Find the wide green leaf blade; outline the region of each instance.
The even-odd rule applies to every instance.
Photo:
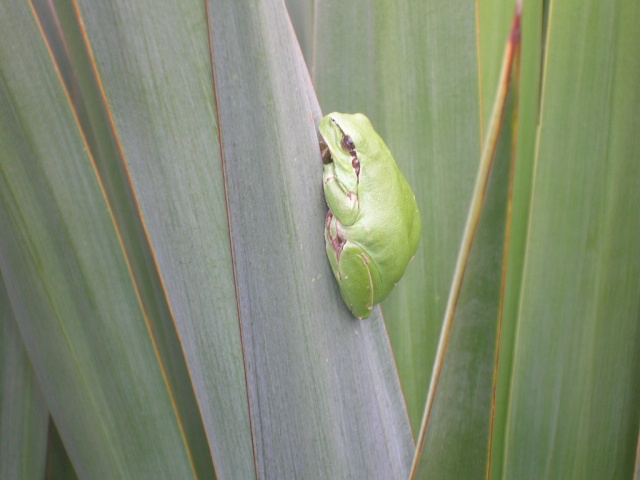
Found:
[[[526,254],[519,311],[502,478],[631,478],[634,471],[640,411],[640,385],[637,380],[638,350],[640,339],[638,288],[640,281],[640,226],[638,220],[640,173],[640,121],[636,111],[640,100],[640,60],[638,56],[640,7],[636,2],[554,2],[549,12],[541,107]]]
[[[376,311],[368,321],[356,321],[344,306],[326,257],[323,233],[326,211],[322,190],[322,168],[316,130],[319,112],[283,3],[275,1],[256,3],[218,1],[209,3],[211,39],[221,141],[226,175],[232,243],[249,394],[249,402],[259,478],[406,478],[413,452],[410,430],[389,345],[381,318]]]
[[[0,266],[17,323],[46,401],[80,477],[115,478],[130,475],[139,478],[189,478],[194,474],[180,422],[167,386],[123,249],[94,166],[32,10],[26,4],[14,3],[0,6],[3,25],[0,47],[0,141],[4,147],[0,167]]]

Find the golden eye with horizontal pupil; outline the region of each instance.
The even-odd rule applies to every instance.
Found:
[[[355,145],[353,141],[350,136],[346,135],[345,134],[342,138],[341,145],[346,151],[351,152],[355,150]]]

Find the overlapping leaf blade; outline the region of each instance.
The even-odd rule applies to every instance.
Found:
[[[0,179],[0,265],[11,305],[41,389],[79,475],[88,477],[109,478],[128,475],[189,478],[193,473],[179,418],[170,397],[146,321],[111,214],[93,164],[33,12],[27,4],[2,4],[3,27],[0,54],[1,77],[0,90],[0,133],[3,150]],[[154,461],[139,462],[150,456]]]
[[[524,260],[527,247],[527,234],[536,136],[539,114],[540,75],[542,64],[542,54],[541,37],[543,28],[542,13],[543,7],[540,3],[524,2],[522,17],[522,41],[519,82],[516,87],[519,93],[517,98],[518,120],[517,125],[509,126],[505,124],[505,128],[517,128],[517,145],[515,162],[511,222],[511,229],[509,239],[509,256],[507,260],[507,281],[505,285],[502,326],[500,334],[499,356],[491,446],[491,478],[495,479],[502,478],[503,456],[505,452],[506,425],[508,421],[510,386],[513,363],[514,341],[518,324],[518,307]],[[491,16],[486,16],[488,23],[479,25],[481,30],[494,28]],[[482,49],[488,55],[499,55],[491,46],[486,46]],[[485,77],[492,78],[492,72],[485,72]],[[504,7],[502,0],[495,1]],[[483,7],[491,2],[483,3]]]
[[[217,473],[222,476],[232,472],[249,479],[254,471],[251,437],[227,223],[226,205],[218,139],[206,13],[199,2],[189,2],[157,8],[151,3],[112,2],[100,8],[80,2],[80,15],[110,121],[110,126],[126,170],[144,228],[166,299],[170,325],[177,330],[183,348],[169,350],[167,354],[186,358],[190,384],[179,387],[194,388],[208,440],[198,439],[194,447],[211,451]],[[166,328],[165,316],[154,319]],[[112,25],[114,30],[104,28],[105,24]]]
[[[504,257],[509,226],[507,217],[508,193],[511,159],[511,133],[505,130],[502,135],[488,184],[468,263],[465,268],[464,279],[456,306],[442,371],[439,376],[433,407],[430,416],[415,478],[482,478],[487,472],[491,439],[493,392],[496,371],[495,366],[501,325]]]
[[[508,126],[517,118],[517,83],[520,45],[520,11],[513,18],[511,32],[506,41],[499,80],[470,207],[446,310],[430,387],[417,446],[411,478],[427,478],[431,475],[441,478],[480,478],[488,474],[490,467],[497,372],[503,318],[503,306],[511,225],[511,208],[513,184],[514,157],[518,138]]]

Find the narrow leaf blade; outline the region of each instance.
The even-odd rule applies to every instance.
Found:
[[[0,277],[0,478],[43,478],[45,473],[47,439],[48,411],[18,330],[2,277]]]
[[[98,6],[81,0],[79,13],[110,123],[120,156],[111,160],[123,163],[139,211],[134,212],[143,221],[145,242],[149,244],[152,265],[157,271],[169,318],[155,318],[159,329],[175,329],[182,347],[168,350],[166,355],[185,359],[188,369],[187,385],[176,384],[176,388],[194,389],[198,404],[191,413],[202,418],[208,439],[191,443],[193,454],[209,450],[219,477],[234,475],[251,479],[255,474],[245,378],[231,257],[213,84],[206,12],[201,2],[190,1],[158,7],[154,2],[112,2]],[[123,35],[115,35],[105,25],[116,25]],[[204,470],[200,476],[211,476]]]

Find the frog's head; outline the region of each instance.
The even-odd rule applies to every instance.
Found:
[[[319,129],[324,142],[321,146],[323,162],[326,167],[334,169],[336,179],[347,191],[356,192],[364,156],[358,154],[366,149],[367,135],[374,131],[369,119],[362,114],[346,114],[335,112],[324,117],[320,123]]]

